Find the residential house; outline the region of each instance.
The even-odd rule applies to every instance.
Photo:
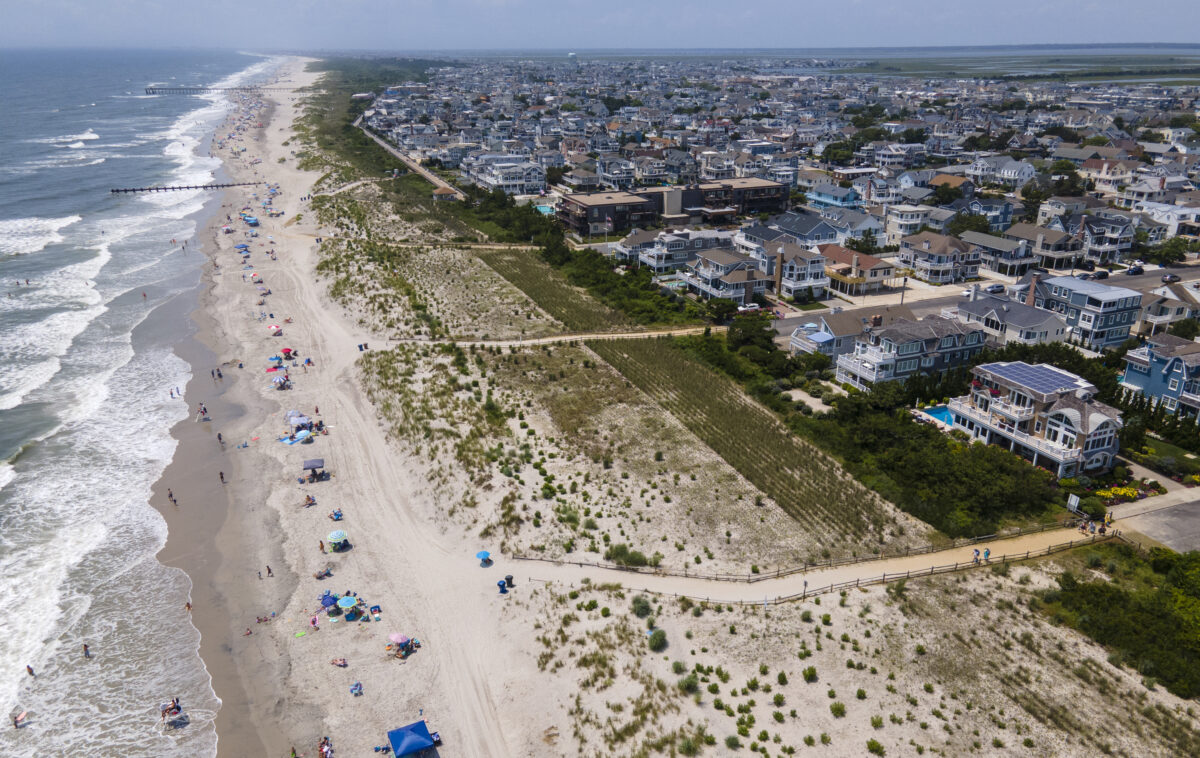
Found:
[[[902,265],[911,268],[914,276],[919,279],[934,284],[945,284],[977,277],[981,258],[980,253],[960,239],[926,231],[901,239],[898,261]]]
[[[930,316],[918,321],[899,319],[887,326],[873,324],[856,339],[853,353],[839,355],[837,359],[836,380],[862,390],[869,390],[875,383],[908,379],[913,376],[938,374],[965,365],[984,348],[985,334],[980,328],[937,316]]]
[[[977,285],[971,289],[971,296],[958,303],[955,307],[943,310],[942,315],[955,318],[962,323],[980,326],[988,336],[988,343],[999,348],[1012,343],[1023,344],[1040,344],[1064,341],[1069,333],[1064,320],[1055,313],[1004,297],[984,294]]]
[[[891,286],[896,275],[893,262],[833,244],[822,244],[816,248],[826,259],[826,273],[829,278],[831,289],[849,296],[857,296],[880,292],[886,287]]]
[[[808,204],[816,208],[834,207],[849,208],[858,208],[861,204],[861,199],[858,191],[853,188],[845,188],[829,183],[816,185],[806,193]]]
[[[596,159],[598,179],[601,185],[610,189],[621,191],[630,189],[636,181],[636,168],[632,162],[620,157],[610,155],[606,156],[603,155]]]
[[[873,237],[877,244],[881,244],[885,238],[883,221],[879,216],[855,210],[838,208],[827,208],[821,211],[821,217],[831,226],[837,230],[837,243],[843,245],[850,240],[860,240],[869,235]]]
[[[824,311],[813,315],[813,320],[795,328],[792,333],[789,344],[792,353],[821,353],[833,359],[840,355],[854,351],[855,339],[863,334],[864,330],[872,325],[887,326],[898,320],[917,321],[908,306],[890,305],[870,309],[869,313],[865,310],[832,312]]]
[[[695,158],[688,152],[680,150],[669,149],[664,152],[663,157],[667,178],[677,184],[693,184],[699,180],[699,169]]]
[[[1152,336],[1160,332],[1166,332],[1174,324],[1189,318],[1193,318],[1200,314],[1200,291],[1182,283],[1171,283],[1152,288],[1149,292],[1143,295],[1141,319],[1135,332],[1140,336]]]
[[[1036,176],[1037,170],[1033,165],[1025,161],[1018,161],[1006,155],[977,158],[965,171],[966,177],[972,180],[976,186],[991,184],[999,184],[1015,189],[1022,187]]]
[[[786,234],[799,244],[809,246],[836,241],[838,234],[837,229],[824,219],[816,214],[804,212],[789,212],[772,218],[769,222],[769,226]]]
[[[1085,215],[1080,214],[1065,214],[1051,219],[1046,228],[1071,234],[1082,241],[1083,257],[1097,264],[1113,263],[1121,259],[1132,250],[1134,239],[1134,230],[1132,222],[1126,218],[1118,216]]]
[[[1038,466],[1045,467],[1061,479],[1085,473],[1095,475],[1112,467],[1119,448],[1118,433],[1122,425],[1120,411],[1095,399],[1097,388],[1079,376],[1048,365],[1016,361],[981,364],[972,370],[974,378],[969,394],[951,400],[949,405],[953,426],[988,444],[999,445]]]
[[[1134,290],[1068,276],[1057,276],[1042,280],[1039,274],[1032,273],[1009,289],[1027,303],[1059,314],[1071,329],[1070,336],[1088,349],[1095,350],[1118,346],[1128,338],[1140,318],[1142,294]]]
[[[702,251],[716,249],[733,250],[733,231],[682,229],[655,233],[649,245],[644,242],[646,232],[636,231],[618,245],[616,251],[617,256],[636,261],[636,265],[648,267],[657,275],[682,268]]]
[[[1134,183],[1137,169],[1142,165],[1138,160],[1108,160],[1095,158],[1085,161],[1079,170],[1081,178],[1092,181],[1097,191],[1108,196],[1116,196],[1127,185]]]
[[[981,264],[987,269],[999,274],[1018,277],[1022,275],[1034,265],[1035,259],[1025,240],[1013,240],[973,231],[965,231],[959,237],[979,254]]]
[[[1133,208],[1141,204],[1150,203],[1162,203],[1166,202],[1168,194],[1166,187],[1166,177],[1160,177],[1156,179],[1140,179],[1118,191],[1114,204],[1126,208]]]
[[[772,277],[755,267],[753,260],[732,251],[712,249],[698,254],[686,264],[685,272],[682,276],[690,291],[703,300],[715,298],[730,300],[739,305],[750,303],[755,295],[764,295],[772,282]]]
[[[1045,226],[1053,217],[1085,212],[1097,207],[1104,207],[1104,202],[1091,197],[1053,196],[1043,202],[1039,207],[1037,221],[1037,226]]]
[[[774,242],[765,246],[760,253],[753,255],[759,269],[773,277],[775,293],[781,297],[792,298],[801,297],[824,298],[830,281],[826,273],[826,259],[819,251],[788,242]]]
[[[1082,240],[1071,234],[1025,223],[1012,224],[1003,234],[1006,239],[1026,242],[1031,252],[1037,260],[1036,266],[1051,270],[1058,270],[1076,267],[1082,256]]]
[[[956,200],[942,207],[958,214],[984,216],[988,221],[990,230],[994,232],[1001,232],[1011,227],[1014,210],[1014,206],[1011,201],[1001,199],[997,200],[974,197]]]
[[[469,180],[488,191],[499,189],[510,195],[522,195],[537,194],[545,189],[546,170],[541,166],[528,160],[515,159],[509,155],[483,155],[466,157],[461,164],[462,174]]]
[[[887,207],[885,217],[885,245],[890,246],[898,246],[903,237],[914,235],[928,224],[932,208],[922,205],[899,204]]]
[[[1127,352],[1123,358],[1125,365],[1121,380],[1122,387],[1139,393],[1153,400],[1170,413],[1193,419],[1200,419],[1200,343],[1163,332],[1150,337],[1145,344]]]

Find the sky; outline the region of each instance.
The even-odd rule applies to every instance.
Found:
[[[906,0],[452,0],[0,0],[0,47],[232,48],[262,51],[533,49],[825,48],[830,47],[986,45],[1122,42],[1198,42],[1200,0]]]

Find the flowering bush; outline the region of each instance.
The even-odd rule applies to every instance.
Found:
[[[1139,492],[1137,488],[1126,486],[1119,486],[1106,489],[1096,490],[1095,495],[1107,501],[1130,501],[1138,498]]]

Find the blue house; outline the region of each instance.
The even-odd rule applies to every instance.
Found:
[[[837,207],[844,208],[858,208],[861,204],[861,198],[858,192],[852,188],[845,188],[829,183],[819,183],[806,193],[808,204],[817,208]]]
[[[1124,358],[1125,368],[1121,382],[1122,386],[1151,398],[1162,405],[1165,410],[1195,419],[1200,413],[1200,343],[1164,333],[1150,337],[1147,344],[1127,352]]]
[[[1005,200],[982,199],[976,197],[968,199],[959,199],[941,207],[966,215],[981,215],[987,217],[991,232],[1001,232],[1006,230],[1012,225],[1014,208],[1012,202]]]
[[[1094,281],[1082,280],[1069,276],[1059,276],[1040,280],[1039,275],[1027,274],[1020,282],[1009,288],[1016,298],[1030,303],[1028,292],[1030,287],[1034,288],[1033,304],[1037,307],[1058,313],[1068,326],[1071,336],[1093,351],[1118,346],[1127,339],[1140,317],[1142,296],[1140,292],[1126,288],[1106,285]]]

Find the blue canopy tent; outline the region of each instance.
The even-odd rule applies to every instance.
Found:
[[[404,756],[418,754],[425,750],[435,746],[435,740],[428,729],[426,724],[423,720],[389,731],[387,735],[393,754],[397,758]]]

